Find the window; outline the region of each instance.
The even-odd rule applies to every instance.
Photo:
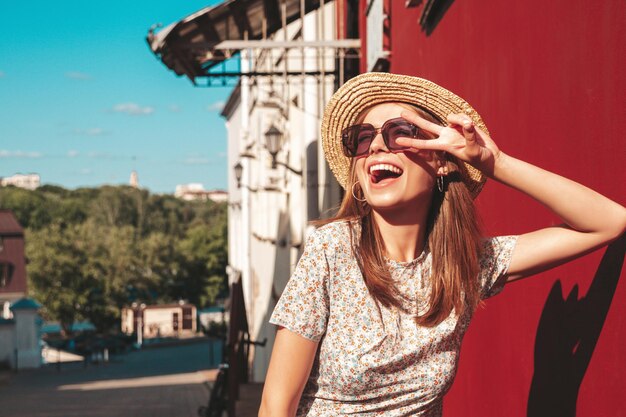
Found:
[[[15,269],[13,264],[8,262],[0,262],[0,288],[7,287],[10,283]]]

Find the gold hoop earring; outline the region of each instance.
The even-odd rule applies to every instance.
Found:
[[[360,199],[356,196],[354,187],[358,184],[359,184],[359,181],[356,181],[353,185],[351,189],[352,195],[354,199],[360,202],[366,202],[367,200],[366,198]]]
[[[436,181],[439,192],[443,193],[444,191],[444,176],[439,176]]]

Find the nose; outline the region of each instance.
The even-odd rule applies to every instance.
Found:
[[[376,136],[372,139],[369,150],[371,154],[379,152],[388,152],[388,149],[384,141],[384,139],[380,130],[377,130]]]

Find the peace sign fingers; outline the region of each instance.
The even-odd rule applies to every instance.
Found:
[[[401,117],[410,122],[414,124],[424,131],[429,132],[437,136],[441,135],[441,132],[444,127],[438,124],[429,121],[421,117],[415,112],[403,111],[401,113]]]

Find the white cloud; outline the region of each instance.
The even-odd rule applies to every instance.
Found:
[[[6,74],[2,71],[0,71],[0,78],[4,77],[5,75]]]
[[[127,160],[130,158],[126,155],[122,155],[99,151],[91,151],[84,154],[89,158],[95,159],[112,160]]]
[[[113,157],[112,155],[108,153],[95,151],[92,151],[87,154],[88,157],[96,159],[110,159]]]
[[[148,115],[154,113],[154,108],[149,106],[142,107],[135,103],[122,103],[114,106],[112,110],[113,112],[124,113],[131,115]]]
[[[168,107],[168,108],[170,112],[177,113],[181,111],[181,107],[175,104],[173,104]]]
[[[75,128],[73,131],[74,134],[88,136],[99,136],[104,135],[109,133],[109,132],[101,128],[97,127],[93,128],[83,129]]]
[[[86,130],[86,134],[90,136],[95,136],[102,135],[106,133],[102,128],[91,128]]]
[[[77,80],[87,80],[93,78],[88,74],[76,71],[69,71],[64,74],[66,78]]]
[[[93,170],[88,168],[84,168],[79,171],[79,173],[82,175],[89,175],[93,173]]]
[[[18,150],[16,151],[0,150],[0,158],[22,158],[31,159],[40,158],[44,155],[43,154],[39,152],[26,152]]]
[[[208,111],[222,111],[223,107],[224,107],[225,103],[224,101],[217,101],[217,102],[210,104],[207,108]]]
[[[75,150],[69,150],[67,153],[67,157],[72,158],[73,158],[79,155],[79,151]]]
[[[192,156],[191,156],[186,158],[183,162],[186,165],[206,165],[212,162],[209,158],[204,157]]]

